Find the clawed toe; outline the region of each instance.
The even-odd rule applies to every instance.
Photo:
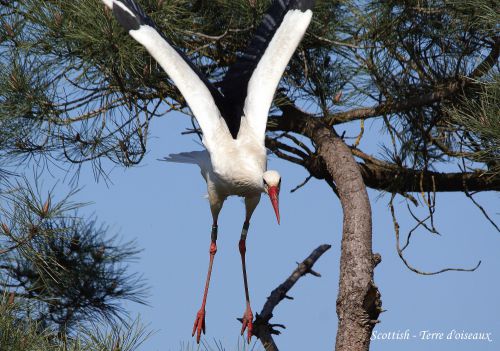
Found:
[[[199,345],[201,334],[201,333],[205,334],[205,311],[204,309],[200,309],[197,314],[194,324],[192,334],[192,336],[194,336],[196,332],[197,335],[196,340]]]
[[[253,314],[249,306],[247,308],[243,316],[241,321],[242,323],[241,335],[243,335],[245,330],[246,328],[247,330],[247,342],[250,343],[252,335],[253,335]]]

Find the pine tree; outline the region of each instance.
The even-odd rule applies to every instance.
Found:
[[[373,281],[373,271],[378,261],[371,248],[371,212],[366,187],[392,194],[389,207],[394,215],[393,200],[399,197],[411,205],[419,199],[429,207],[429,217],[420,223],[431,231],[435,192],[463,192],[474,201],[475,192],[500,190],[499,142],[500,138],[499,105],[500,5],[495,1],[484,0],[416,1],[347,1],[317,1],[313,23],[285,73],[270,114],[266,144],[275,155],[305,168],[312,177],[325,180],[339,197],[344,209],[340,288],[337,304],[339,319],[336,350],[365,350],[369,348],[370,334],[381,310],[380,295]],[[98,0],[0,1],[0,157],[11,162],[55,160],[78,166],[90,161],[98,174],[105,174],[105,160],[128,167],[140,163],[147,149],[150,121],[176,109],[192,117],[185,101],[165,74],[148,54],[123,31]],[[139,0],[140,4],[162,29],[167,37],[186,53],[211,80],[218,81],[244,47],[270,1]],[[73,237],[82,231],[94,233],[97,227],[91,222],[56,221],[49,226],[38,225],[39,230],[64,232],[64,241],[39,243],[57,257],[57,250],[70,250]],[[366,150],[361,147],[363,136],[374,131],[364,127],[367,120],[379,121],[386,135],[380,150]],[[337,133],[348,123],[359,126],[359,135]],[[92,256],[92,244],[81,241],[79,250]],[[34,208],[39,216],[45,212],[40,198]],[[404,260],[403,251],[398,245],[398,252],[411,270],[424,274]],[[71,317],[64,308],[58,315],[61,321]],[[4,235],[13,225],[6,222]],[[394,216],[395,230],[399,236],[397,220]],[[76,225],[78,230],[63,230]]]

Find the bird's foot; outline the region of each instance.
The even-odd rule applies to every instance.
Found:
[[[248,305],[244,314],[241,320],[242,324],[241,335],[243,335],[245,330],[246,328],[247,330],[247,342],[250,343],[251,338],[253,334],[253,314],[251,309],[249,305]]]
[[[202,307],[197,313],[193,328],[192,335],[193,336],[194,336],[196,332],[197,335],[196,340],[199,345],[201,334],[201,333],[205,334],[205,309]]]

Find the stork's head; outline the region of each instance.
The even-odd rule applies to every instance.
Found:
[[[281,178],[280,174],[276,171],[272,170],[269,170],[263,173],[263,180],[264,190],[269,196],[277,218],[278,224],[280,223],[279,204],[279,194],[280,190]]]

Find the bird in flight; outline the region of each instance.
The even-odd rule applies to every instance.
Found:
[[[223,80],[216,86],[177,48],[163,35],[157,26],[133,0],[101,0],[113,13],[116,19],[133,38],[143,46],[165,71],[184,97],[199,125],[203,135],[202,141],[206,150],[174,154],[167,157],[166,161],[194,164],[198,165],[207,184],[209,201],[213,220],[209,253],[210,259],[201,308],[197,313],[192,332],[199,344],[201,332],[205,333],[205,308],[213,262],[217,249],[218,216],[226,198],[232,195],[244,197],[246,213],[239,243],[242,265],[246,307],[242,320],[241,335],[247,330],[247,339],[249,343],[253,330],[253,316],[250,301],[246,271],[245,244],[251,217],[260,200],[261,194],[266,193],[269,197],[279,225],[279,196],[281,180],[280,174],[274,170],[267,170],[267,158],[265,144],[265,134],[268,115],[276,89],[289,61],[311,21],[314,0],[274,0],[269,7],[248,46],[228,70]]]

